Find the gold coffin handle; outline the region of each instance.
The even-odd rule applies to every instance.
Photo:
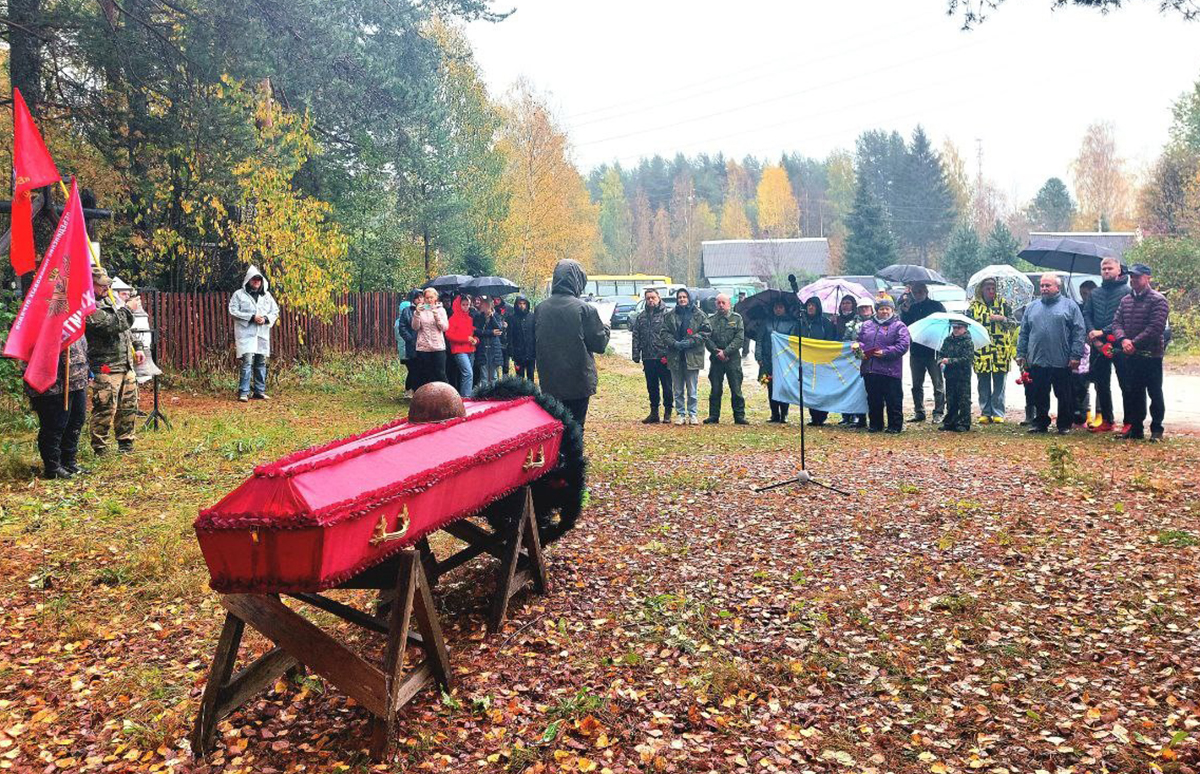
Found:
[[[410,520],[406,503],[398,517],[397,522],[399,529],[393,532],[387,531],[387,516],[383,513],[377,523],[369,542],[371,546],[375,546],[405,537],[410,526]]]
[[[539,455],[536,459],[534,455],[534,450],[530,449],[523,465],[523,470],[527,471],[531,469],[540,468],[544,467],[546,463],[546,459],[543,445],[539,449]]]

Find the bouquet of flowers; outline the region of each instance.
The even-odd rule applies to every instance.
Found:
[[[1104,339],[1102,344],[1098,345],[1102,354],[1108,359],[1112,359],[1114,355],[1115,336],[1112,334],[1108,334]]]
[[[1020,375],[1016,381],[1016,384],[1021,385],[1027,385],[1032,383],[1032,379],[1031,375],[1029,371],[1023,370]]]
[[[758,380],[761,384],[769,386],[772,381],[772,376],[769,374],[761,374]]]

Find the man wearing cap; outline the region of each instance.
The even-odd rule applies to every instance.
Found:
[[[938,423],[943,417],[945,406],[945,392],[942,373],[938,365],[935,351],[929,347],[913,342],[910,353],[910,371],[912,379],[912,396],[914,407],[914,414],[909,421],[916,422],[924,422],[926,418],[924,400],[924,384],[927,373],[933,386],[934,398],[933,421]],[[927,285],[923,282],[913,282],[908,285],[908,294],[911,300],[902,313],[901,319],[905,326],[911,327],[914,323],[932,314],[946,312],[944,305],[939,301],[929,298]]]
[[[1045,273],[1040,279],[1040,298],[1028,305],[1022,320],[1017,346],[1017,361],[1019,366],[1029,371],[1032,381],[1029,394],[1034,404],[1035,414],[1029,433],[1047,433],[1049,425],[1050,392],[1052,388],[1057,400],[1057,433],[1065,436],[1071,429],[1074,407],[1071,374],[1079,365],[1084,353],[1085,339],[1084,320],[1078,304],[1061,294],[1061,279],[1054,273]]]
[[[86,320],[86,332],[89,366],[94,376],[92,389],[91,445],[97,457],[107,453],[109,432],[114,429],[119,451],[125,454],[133,450],[138,393],[134,368],[144,360],[141,341],[131,335],[134,316],[131,310],[109,295],[111,281],[102,267],[94,266],[92,279],[96,297],[96,310]]]
[[[1130,293],[1121,299],[1112,323],[1113,336],[1126,359],[1126,387],[1129,393],[1124,421],[1129,427],[1120,436],[1126,439],[1143,439],[1147,394],[1150,402],[1151,441],[1162,440],[1165,405],[1162,388],[1165,347],[1164,335],[1169,314],[1169,304],[1165,296],[1151,287],[1151,268],[1145,264],[1137,263],[1129,269]]]

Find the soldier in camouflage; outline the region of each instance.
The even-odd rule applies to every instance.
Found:
[[[709,416],[704,420],[704,424],[717,424],[720,418],[723,381],[728,380],[735,425],[749,424],[745,417],[745,403],[742,391],[742,376],[741,358],[745,337],[745,329],[742,315],[732,311],[730,297],[725,294],[719,294],[716,299],[717,312],[709,318],[711,333],[705,340],[705,345],[710,354],[710,383]]]
[[[965,322],[953,321],[950,334],[942,343],[940,364],[943,368],[946,397],[946,413],[939,429],[944,431],[965,432],[970,430],[971,422],[971,383],[972,365],[974,361],[974,346]]]
[[[144,360],[141,341],[132,336],[133,313],[109,295],[110,279],[102,267],[93,268],[93,283],[97,300],[97,309],[87,318],[86,331],[89,365],[94,377],[92,388],[91,444],[97,457],[107,453],[110,429],[114,429],[119,451],[125,453],[133,451],[138,394],[134,368]]]

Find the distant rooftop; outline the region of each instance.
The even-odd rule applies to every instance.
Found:
[[[793,239],[728,240],[704,241],[701,246],[703,276],[711,281],[715,278],[755,276],[765,280],[782,274],[793,273],[815,275],[823,275],[829,273],[830,255],[828,238],[797,238]]]
[[[1035,232],[1029,234],[1030,239],[1070,239],[1090,243],[1113,250],[1117,255],[1123,257],[1126,252],[1138,244],[1141,240],[1140,233],[1131,231],[1125,232]]]

